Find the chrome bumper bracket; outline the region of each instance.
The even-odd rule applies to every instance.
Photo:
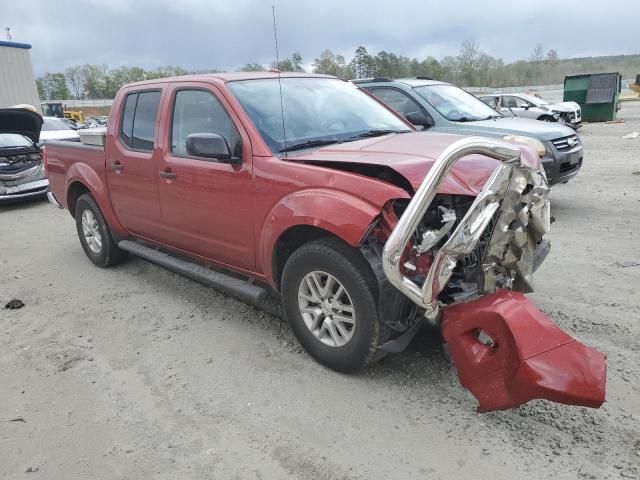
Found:
[[[491,220],[497,217],[497,223],[492,234],[483,263],[496,268],[486,268],[480,291],[484,294],[494,292],[503,277],[507,287],[514,286],[523,291],[531,291],[531,276],[533,268],[533,255],[538,239],[549,230],[549,206],[546,200],[548,189],[546,178],[540,166],[532,168],[523,164],[519,147],[509,143],[478,137],[470,137],[458,141],[445,149],[435,162],[409,204],[386,242],[382,255],[384,272],[391,283],[425,311],[426,318],[436,322],[439,315],[438,296],[449,280],[459,260],[474,250]],[[435,254],[433,263],[422,286],[402,274],[400,267],[401,256],[450,170],[459,159],[472,154],[482,154],[503,162],[493,173],[465,215],[446,242]]]

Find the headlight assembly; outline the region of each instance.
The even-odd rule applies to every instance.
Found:
[[[540,157],[544,157],[546,150],[545,145],[540,141],[534,138],[525,136],[513,135],[507,135],[501,138],[505,140],[518,143],[529,146],[535,149]]]

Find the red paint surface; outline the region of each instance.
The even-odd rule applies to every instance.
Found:
[[[199,75],[143,82],[122,88],[113,103],[105,150],[56,145],[47,146],[50,189],[63,206],[67,206],[69,188],[79,183],[92,193],[111,229],[121,237],[137,237],[199,259],[277,285],[273,275],[273,253],[278,239],[290,229],[303,226],[318,227],[339,237],[351,245],[358,245],[371,223],[381,212],[385,219],[373,233],[384,237],[397,221],[388,201],[408,197],[409,193],[389,183],[313,163],[382,165],[394,169],[417,189],[439,154],[460,137],[446,134],[412,133],[374,138],[327,147],[283,159],[274,157],[227,87],[228,80],[276,76],[267,72],[258,74]],[[565,403],[598,407],[604,400],[606,366],[603,355],[581,344],[554,325],[522,295],[502,290],[494,295],[444,309],[443,331],[463,385],[477,397],[482,411],[514,407],[536,397]],[[171,108],[178,88],[198,88],[210,91],[224,105],[243,139],[242,163],[234,165],[173,156],[169,147]],[[127,92],[151,88],[162,90],[152,153],[127,150],[118,140],[122,105]],[[477,195],[499,162],[476,154],[458,161],[441,187],[440,193]],[[497,340],[496,348],[487,348],[476,340],[475,333],[481,327]],[[531,166],[540,161],[535,153],[523,147],[523,162]],[[429,268],[431,257],[414,258],[420,273]],[[169,171],[177,174],[176,180],[165,180],[158,173]],[[116,162],[125,168],[116,172],[109,167]],[[282,76],[306,76],[299,73]]]
[[[54,145],[48,148],[50,189],[65,207],[69,185],[79,181],[93,194],[110,226],[122,237],[136,237],[266,281],[274,287],[272,256],[278,240],[288,229],[300,226],[311,226],[325,230],[356,246],[389,199],[409,198],[409,193],[394,185],[361,175],[315,165],[314,161],[376,164],[389,166],[407,178],[413,187],[417,188],[441,151],[460,138],[456,135],[411,133],[364,140],[317,150],[307,155],[291,155],[285,159],[274,157],[226,85],[228,80],[276,76],[269,72],[261,74],[200,75],[150,81],[127,86],[120,90],[114,102],[109,122],[105,152]],[[208,90],[220,100],[236,125],[243,141],[243,159],[241,164],[235,165],[178,157],[171,154],[169,146],[171,110],[175,93],[179,88],[195,88]],[[118,140],[123,102],[127,93],[146,89],[162,90],[156,125],[155,144],[152,152],[139,152],[126,149]],[[486,157],[472,156],[459,161],[441,188],[442,193],[476,195],[499,163]],[[169,170],[178,176],[174,181],[160,178],[158,173]],[[124,168],[118,171],[110,169],[112,163],[120,163]]]
[[[457,370],[461,384],[475,396],[479,402],[478,410],[482,412],[512,408],[523,404],[532,399],[545,399],[566,404],[597,408],[605,401],[606,367],[605,355],[577,341],[557,326],[522,294],[507,290],[500,290],[495,293],[470,302],[446,307],[443,315],[442,332]],[[475,334],[480,330],[484,330],[494,339],[495,345],[489,348],[478,341]]]

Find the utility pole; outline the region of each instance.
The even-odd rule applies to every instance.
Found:
[[[12,37],[10,31],[10,27],[5,27],[6,33],[6,37],[7,41],[11,41]]]

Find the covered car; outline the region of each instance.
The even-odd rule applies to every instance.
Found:
[[[54,140],[61,140],[80,141],[79,135],[75,129],[71,128],[68,123],[69,119],[62,119],[55,117],[43,117],[43,122],[40,135],[40,141],[43,143]]]

